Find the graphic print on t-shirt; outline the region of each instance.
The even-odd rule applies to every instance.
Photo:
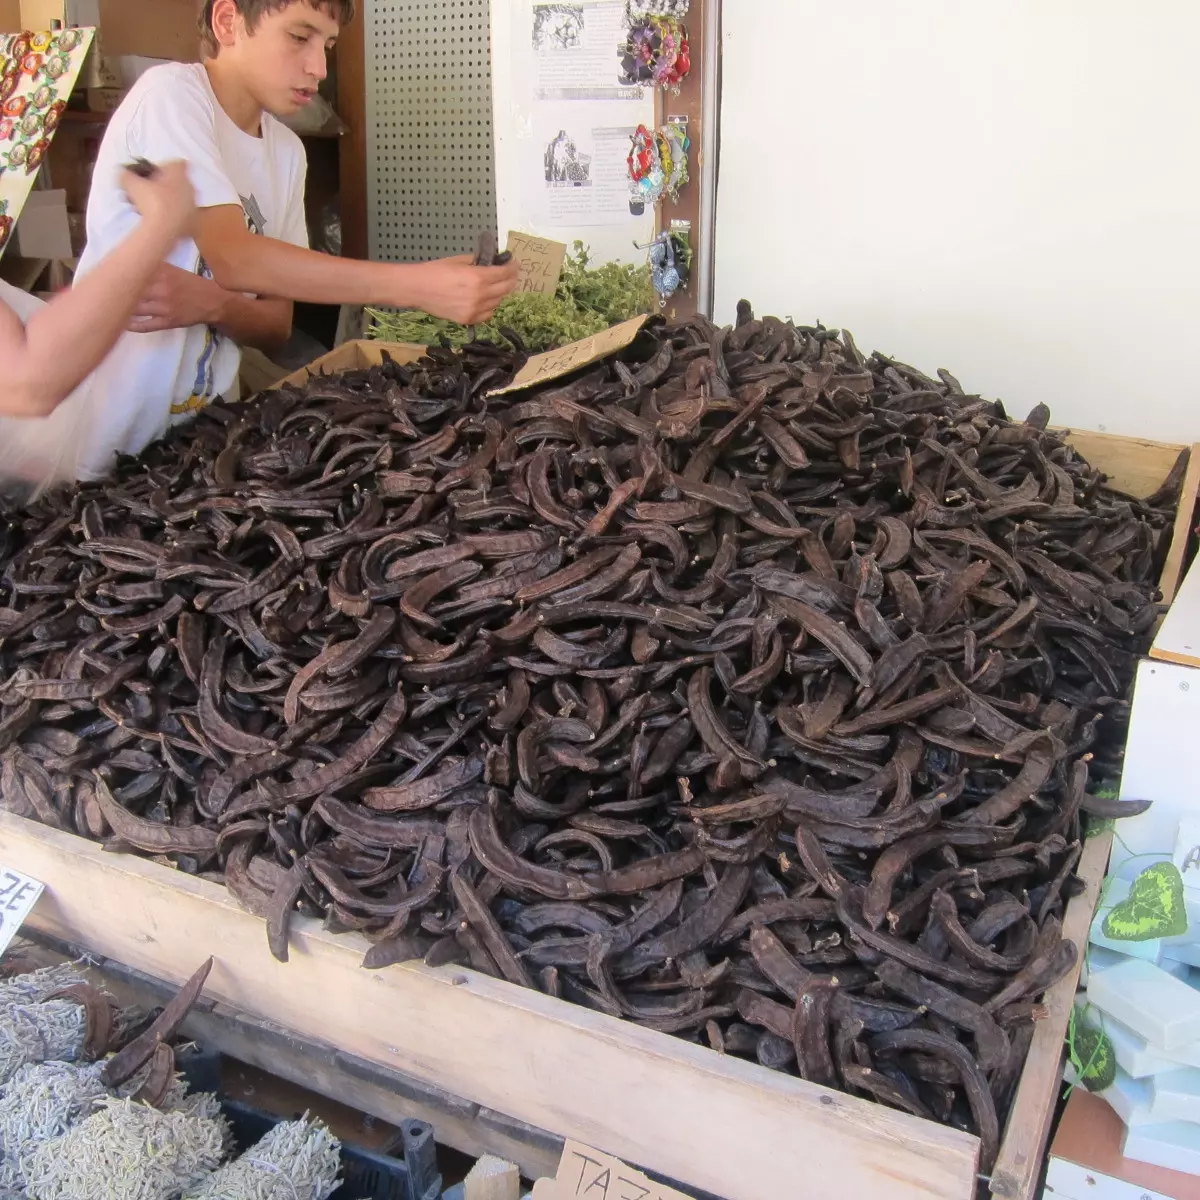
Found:
[[[196,412],[210,404],[213,399],[213,369],[218,345],[223,336],[210,326],[206,330],[205,339],[199,358],[191,395],[185,402],[173,402],[169,410],[174,417]],[[239,195],[247,228],[252,234],[265,237],[266,219],[256,198],[252,195],[247,198]],[[203,278],[213,279],[211,270],[201,255],[195,272]]]
[[[240,196],[247,227],[255,235],[264,236],[266,232],[266,219],[258,202],[253,193],[249,198]]]
[[[213,387],[213,368],[219,336],[211,327],[206,327],[204,341],[199,357],[191,394],[185,402],[172,402],[170,409],[171,414],[177,416],[198,411],[211,402]],[[202,278],[213,279],[212,271],[201,255],[198,259],[195,273]]]

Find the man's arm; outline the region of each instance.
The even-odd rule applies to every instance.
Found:
[[[5,305],[0,302],[0,360],[5,366],[5,386],[0,392],[0,414],[19,417],[45,417],[67,398],[106,357],[127,325],[138,296],[175,243],[183,235],[194,214],[192,188],[183,162],[162,166],[153,179],[140,179],[127,173],[122,182],[144,216],[140,224],[98,268],[40,310],[25,324]]]
[[[228,290],[213,280],[164,264],[142,297],[129,327],[132,332],[147,333],[202,324],[211,326],[241,345],[254,347],[268,354],[284,345],[291,335],[294,306],[290,300],[248,297]]]
[[[519,271],[516,262],[497,268],[474,267],[471,256],[419,264],[391,264],[337,258],[249,232],[240,207],[227,205],[200,210],[195,240],[217,283],[227,290],[286,297],[291,300],[327,304],[374,304],[418,309],[461,324],[483,324],[515,286]]]
[[[253,298],[230,292],[223,292],[213,327],[241,345],[251,347],[268,354],[281,348],[290,340],[293,324],[294,305],[292,301],[269,298]]]

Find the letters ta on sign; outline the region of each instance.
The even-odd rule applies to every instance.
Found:
[[[674,1189],[654,1182],[641,1172],[608,1155],[567,1140],[555,1180],[538,1180],[533,1191],[534,1200],[689,1200],[686,1196]]]
[[[1200,819],[1185,816],[1180,822],[1173,858],[1174,865],[1179,869],[1185,888],[1200,891]]]
[[[507,248],[519,266],[518,292],[552,294],[556,291],[560,280],[568,247],[563,243],[518,232],[509,232]]]
[[[16,871],[0,866],[0,956],[4,953],[36,903],[44,888],[42,883]]]

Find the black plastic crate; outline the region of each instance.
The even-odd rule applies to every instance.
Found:
[[[411,1200],[408,1170],[404,1161],[390,1156],[343,1144],[341,1153],[343,1183],[334,1194],[334,1200]],[[222,1108],[231,1126],[238,1154],[255,1144],[280,1122],[279,1118],[239,1101],[222,1101]]]
[[[437,1169],[436,1147],[431,1126],[419,1121],[405,1121],[401,1127],[405,1159],[343,1143],[341,1151],[342,1184],[333,1195],[333,1200],[438,1200],[443,1185]],[[221,1092],[220,1055],[198,1048],[180,1050],[177,1058],[178,1068],[188,1081],[191,1090],[216,1093],[230,1124],[238,1155],[250,1148],[283,1119],[240,1101],[227,1100]]]

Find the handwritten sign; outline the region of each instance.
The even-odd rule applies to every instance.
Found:
[[[518,291],[526,293],[552,294],[556,290],[560,280],[568,247],[563,243],[523,233],[509,232],[507,248],[520,268]]]
[[[654,1182],[645,1175],[609,1155],[567,1140],[555,1180],[538,1180],[533,1189],[533,1200],[690,1200],[679,1191]]]
[[[568,374],[622,349],[631,344],[647,320],[648,316],[641,316],[565,347],[533,356],[510,385],[491,394],[503,394],[547,382]]]
[[[42,883],[23,874],[0,866],[0,956],[4,953],[36,903],[45,887]]]

